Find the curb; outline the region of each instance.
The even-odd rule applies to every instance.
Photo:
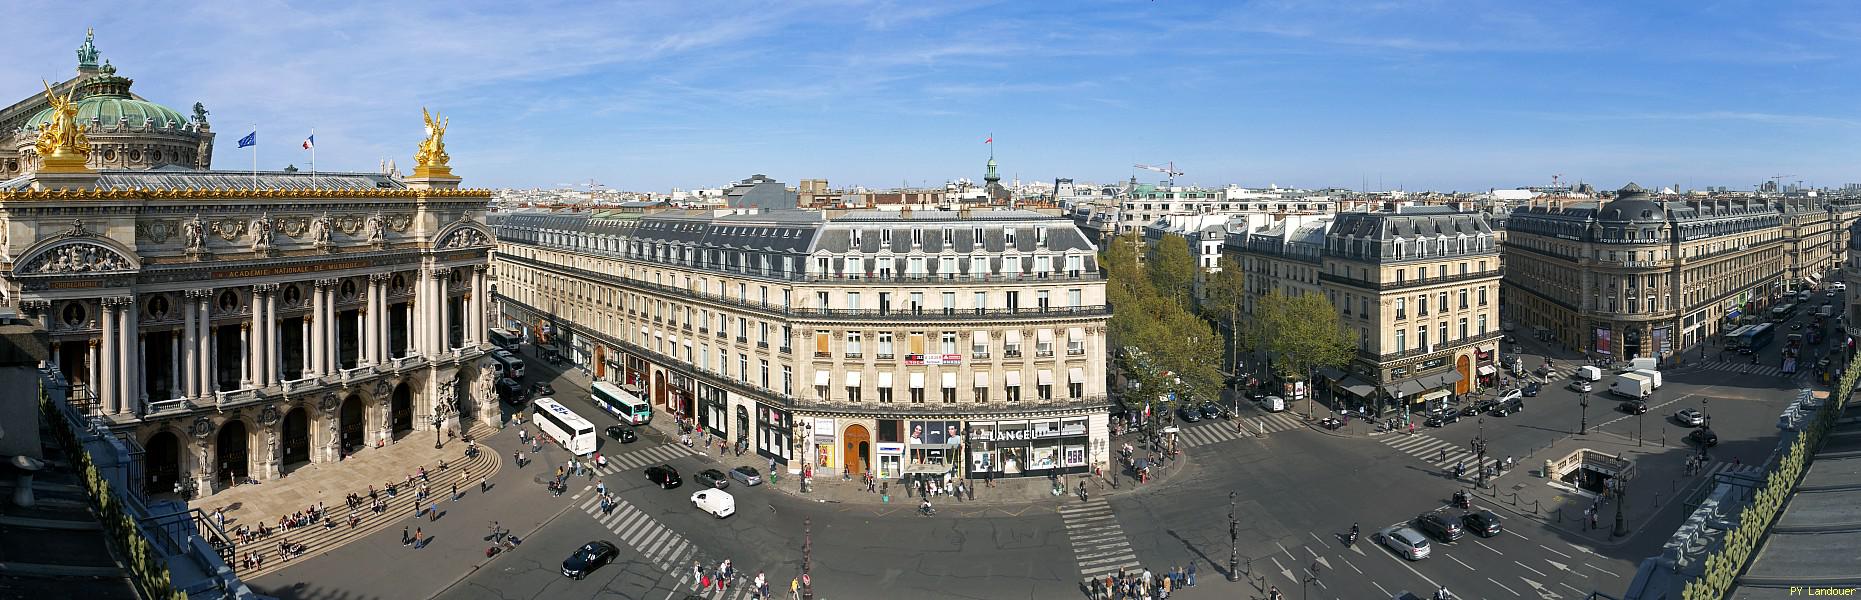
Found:
[[[1475,498],[1485,497],[1489,502],[1475,504],[1475,508],[1496,508],[1538,523],[1543,526],[1561,533],[1584,539],[1599,547],[1618,547],[1630,543],[1645,530],[1652,519],[1644,519],[1642,524],[1629,529],[1628,534],[1620,537],[1608,536],[1600,540],[1592,538],[1582,529],[1573,530],[1549,519],[1545,515],[1525,511],[1517,507],[1497,501],[1493,496],[1483,494],[1477,491],[1471,491]],[[1656,508],[1657,513],[1666,507]]]

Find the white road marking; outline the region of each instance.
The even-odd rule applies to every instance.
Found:
[[[1474,542],[1499,555],[1503,556],[1504,554],[1496,549],[1476,539]]]
[[[1314,533],[1308,530],[1308,535],[1317,541],[1322,545],[1328,544],[1328,542]]]
[[[1567,588],[1580,595],[1588,596],[1588,593],[1569,585],[1559,581],[1559,585],[1562,585]]]
[[[1432,586],[1436,588],[1442,587],[1431,579],[1421,573],[1408,564],[1408,561],[1389,552],[1378,552],[1383,555],[1402,566],[1413,574],[1427,582]]]
[[[1297,581],[1292,575],[1290,569],[1285,568],[1278,560],[1276,556],[1269,556],[1269,560],[1270,558],[1277,568],[1278,566],[1283,576],[1290,581]]]
[[[1612,571],[1607,570],[1587,563],[1583,563],[1583,565],[1596,570],[1610,575],[1619,578],[1621,577],[1621,575]]]
[[[1589,554],[1593,556],[1602,556],[1592,550],[1575,544],[1566,543],[1575,550],[1579,552]]]
[[[1520,539],[1524,539],[1529,541],[1531,539],[1512,531],[1508,529],[1505,532],[1519,538]]]
[[[1564,571],[1588,578],[1588,575],[1579,571],[1573,570],[1567,565],[1546,559],[1546,562],[1555,568],[1559,569],[1560,571]]]
[[[1288,555],[1289,559],[1293,560],[1297,560],[1295,555],[1281,543],[1275,541],[1276,546],[1277,546],[1284,552]]]
[[[1522,595],[1508,587],[1504,585],[1489,577],[1488,580],[1499,587],[1507,591],[1512,593],[1516,596],[1522,596]]]
[[[1320,558],[1319,555],[1308,546],[1302,546],[1302,549],[1305,549],[1314,559]]]
[[[1548,575],[1542,572],[1532,568],[1525,564],[1521,562],[1515,560],[1514,563],[1543,577],[1549,577]]]
[[[1452,556],[1448,555],[1447,557],[1457,563],[1462,565],[1470,570],[1477,570],[1472,567]]]
[[[1570,559],[1571,557],[1561,552],[1559,552],[1549,547],[1542,544],[1539,544],[1541,548],[1565,558]]]
[[[1349,566],[1360,575],[1364,574],[1360,569],[1355,566],[1352,562],[1347,559],[1341,558],[1342,561]]]
[[[1384,596],[1388,596],[1393,597],[1393,594],[1376,582],[1372,580],[1372,584],[1378,588]]]

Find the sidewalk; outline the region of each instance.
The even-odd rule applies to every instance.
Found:
[[[1585,436],[1566,438],[1540,450],[1491,481],[1486,489],[1468,489],[1474,493],[1476,506],[1498,508],[1536,521],[1570,536],[1584,538],[1599,546],[1613,546],[1627,543],[1674,500],[1687,497],[1699,484],[1713,480],[1711,472],[1722,469],[1748,471],[1757,469],[1749,464],[1733,467],[1728,463],[1718,463],[1704,475],[1684,475],[1684,462],[1691,449],[1681,444],[1637,446],[1634,440],[1606,433],[1593,433]],[[1629,534],[1620,537],[1612,536],[1617,501],[1613,498],[1602,501],[1596,529],[1586,528],[1584,512],[1597,501],[1594,495],[1560,482],[1553,483],[1540,475],[1546,460],[1556,460],[1584,448],[1620,457],[1633,463],[1635,474],[1629,485],[1623,519]]]
[[[707,449],[702,446],[703,436],[694,440],[693,452],[704,460],[715,463],[718,470],[727,472],[737,466],[750,466],[763,474],[767,486],[802,499],[825,503],[916,506],[915,492],[904,490],[907,486],[897,480],[883,480],[874,489],[887,489],[887,495],[868,491],[857,475],[845,480],[838,476],[815,475],[806,494],[800,490],[800,475],[790,475],[787,465],[779,465],[772,482],[769,460],[752,452],[737,456],[730,450],[721,451],[714,445]],[[1128,469],[1117,476],[1117,488],[1112,487],[1111,475],[1072,474],[1061,478],[1067,493],[1055,496],[1052,492],[1053,480],[1047,477],[997,478],[992,487],[977,479],[964,480],[964,486],[973,486],[973,501],[967,493],[960,504],[991,505],[1022,505],[1048,501],[1076,501],[1079,484],[1085,481],[1089,499],[1111,498],[1133,493],[1167,482],[1188,465],[1186,452],[1166,468],[1153,470],[1149,481],[1140,485]],[[649,425],[671,444],[680,444],[676,422],[670,418],[654,418]],[[562,371],[560,383],[568,383],[585,392],[592,384],[591,378],[578,369],[571,367]],[[936,496],[932,501],[940,507],[957,506],[957,500],[948,496]],[[1126,440],[1122,437],[1112,439],[1111,447],[1116,448]],[[532,363],[531,369],[554,369],[540,363]],[[1142,458],[1146,454],[1141,448],[1136,454]]]

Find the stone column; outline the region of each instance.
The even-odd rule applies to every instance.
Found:
[[[212,290],[190,290],[187,295],[197,302],[189,308],[196,313],[196,322],[198,330],[193,339],[196,345],[194,352],[197,362],[194,367],[197,371],[193,379],[196,395],[204,399],[213,397],[217,392],[217,366],[214,361],[215,349],[212,342],[214,338],[210,312],[211,306]]]
[[[325,321],[324,315],[326,286],[322,280],[318,280],[312,288],[311,297],[311,311],[306,317],[306,337],[308,338],[309,350],[306,354],[307,360],[307,371],[320,376],[328,373],[325,363],[324,350],[326,343],[322,334],[322,325]]]
[[[301,320],[300,353],[300,378],[313,378],[315,374],[310,367],[313,356],[311,345],[313,330],[313,315],[307,313]]]
[[[364,293],[360,324],[361,334],[358,339],[358,345],[361,355],[360,362],[375,364],[380,362],[377,345],[377,340],[374,333],[377,329],[377,322],[382,316],[376,304],[376,300],[378,284],[376,276],[371,275],[363,289]]]
[[[406,327],[406,350],[408,355],[417,355],[419,351],[418,328],[416,308],[417,298],[409,298],[404,304],[403,312],[405,317]]]
[[[183,348],[181,332],[177,331],[169,333],[170,349],[168,357],[170,376],[168,395],[167,399],[178,399],[186,397],[185,385],[182,379],[182,372],[181,365],[185,363],[182,357]]]
[[[242,357],[240,389],[252,388],[253,376],[253,355],[251,341],[252,323],[249,321],[240,325],[240,340]]]
[[[101,362],[97,368],[99,379],[95,380],[97,397],[102,409],[102,414],[115,414],[120,412],[120,401],[117,392],[120,373],[117,361],[119,354],[119,331],[121,327],[118,314],[120,307],[116,298],[104,298],[102,302],[103,314],[101,337],[102,347],[100,354]]]
[[[89,394],[100,403],[102,399],[100,374],[101,368],[101,340],[108,337],[106,331],[98,337],[88,340],[88,355],[85,367],[88,373],[88,378],[86,382]],[[106,309],[104,316],[109,315]]]
[[[217,342],[218,334],[218,329],[206,323],[205,328],[207,333],[202,336],[206,347],[202,353],[206,367],[203,377],[204,390],[203,396],[210,398],[216,397],[220,384],[217,370],[219,346]],[[208,311],[203,307],[203,313]]]
[[[199,397],[199,380],[197,372],[200,362],[195,356],[199,331],[198,320],[199,316],[193,291],[189,290],[183,293],[182,311],[185,320],[180,341],[180,350],[175,355],[183,367],[179,369],[179,381],[182,397]]]
[[[280,378],[280,355],[282,350],[279,338],[280,327],[276,313],[278,284],[267,284],[264,300],[265,315],[262,324],[264,341],[262,345],[264,372],[262,387],[267,387],[277,384]]]
[[[323,284],[323,305],[321,313],[322,324],[319,328],[319,335],[323,340],[322,359],[327,372],[335,373],[341,370],[340,353],[340,339],[338,334],[340,321],[336,305],[337,279],[324,279]]]
[[[475,280],[473,287],[473,314],[475,318],[475,328],[473,334],[473,340],[482,342],[488,334],[489,309],[491,305],[488,286],[488,266],[480,265],[474,268]]]
[[[450,326],[453,315],[450,306],[450,270],[442,270],[435,274],[438,304],[438,342],[437,351],[446,352],[451,350],[453,346],[450,336]]]
[[[139,347],[138,306],[135,296],[121,298],[120,308],[122,312],[118,319],[119,343],[118,350],[122,355],[117,363],[124,374],[120,376],[118,388],[120,409],[126,412],[135,411],[139,403],[143,399],[140,357]]]
[[[137,384],[131,387],[139,391],[146,386],[148,373],[146,362],[142,359],[147,356],[147,344],[146,333],[138,331],[134,334],[137,350],[136,357],[128,362],[135,366],[131,370]],[[147,396],[141,392],[131,397],[146,402]],[[136,405],[134,402],[126,403],[126,410],[133,410]],[[136,310],[132,305],[131,310]]]

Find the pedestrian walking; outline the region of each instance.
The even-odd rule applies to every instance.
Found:
[[[419,528],[415,528],[415,532],[413,538],[413,547],[416,549],[420,549],[424,544],[424,536],[423,531]]]
[[[1441,448],[1439,452],[1439,457],[1437,462],[1441,462],[1443,463],[1446,461],[1447,455],[1445,448]]]
[[[438,511],[436,502],[432,502],[429,507],[429,523],[437,520]]]
[[[451,501],[456,503],[459,498],[458,484],[456,483],[452,485]]]
[[[402,543],[404,547],[412,543],[412,539],[410,535],[408,527],[404,525],[401,537]]]
[[[488,489],[488,484],[487,480],[485,476],[481,475],[481,478],[479,483],[481,494],[485,493]]]

